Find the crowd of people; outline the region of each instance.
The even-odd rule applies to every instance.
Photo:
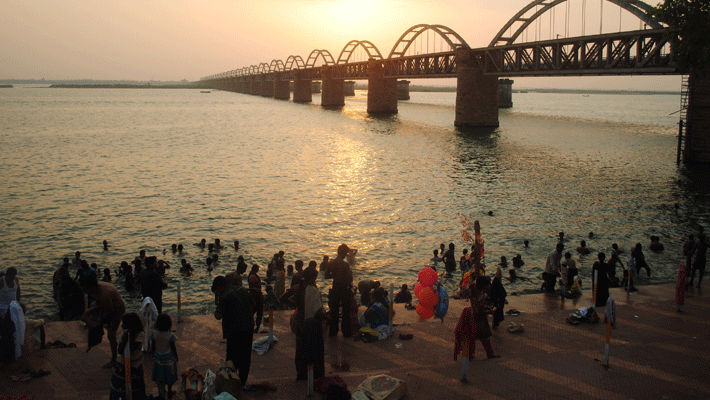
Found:
[[[357,285],[353,284],[352,264],[358,251],[343,244],[339,246],[335,258],[324,257],[321,263],[310,261],[305,269],[301,259],[286,267],[283,251],[274,254],[262,278],[259,264],[253,264],[249,272],[243,257],[239,255],[236,270],[214,277],[212,284],[216,307],[214,317],[222,322],[223,337],[227,342],[225,360],[233,362],[246,391],[255,389],[247,384],[253,335],[259,331],[265,310],[293,309],[292,328],[297,337],[296,359],[297,379],[305,379],[308,364],[315,365],[316,378],[324,375],[323,356],[323,322],[328,324],[330,337],[342,332],[344,337],[352,337],[354,331],[363,326],[375,328],[389,322],[390,314],[386,291],[373,281],[362,285],[362,302],[366,310],[358,316]],[[173,393],[171,389],[176,380],[177,351],[175,346],[176,336],[170,332],[171,318],[162,311],[162,293],[167,287],[165,273],[171,264],[141,250],[132,262],[123,261],[113,275],[108,267],[101,272],[95,263],[89,264],[77,250],[73,259],[66,258],[53,275],[54,296],[58,304],[60,320],[84,320],[88,329],[87,353],[100,342],[105,330],[112,356],[103,368],[112,368],[111,399],[125,398],[124,350],[127,344],[130,348],[133,399],[146,398],[142,365],[143,353],[141,349],[150,348],[155,365],[151,376],[159,388],[159,396],[166,398]],[[138,313],[128,312],[126,303],[114,283],[122,282],[127,292],[135,292],[155,306],[157,317],[154,326],[148,326]],[[20,290],[15,268],[10,268],[0,280],[0,312],[6,297],[20,300]],[[195,245],[210,252],[206,263],[208,271],[219,261],[218,253],[223,247],[218,239],[208,245],[204,239]],[[328,312],[323,305],[323,296],[315,283],[319,275],[333,282],[328,294]],[[405,284],[396,299],[411,305],[412,297]],[[182,258],[180,273],[188,277],[194,269]],[[172,250],[179,256],[184,250],[183,245],[173,245]],[[235,240],[234,249],[239,250],[239,242]],[[103,247],[108,251],[108,242],[104,240]]]
[[[329,336],[358,337],[364,332],[376,333],[390,324],[393,312],[387,292],[379,281],[366,279],[355,284],[352,267],[357,251],[342,243],[333,259],[325,255],[320,263],[312,259],[306,267],[302,259],[287,267],[283,251],[274,253],[262,278],[259,264],[252,265],[251,270],[240,255],[235,270],[214,278],[211,289],[215,296],[215,318],[222,321],[223,337],[227,343],[225,359],[234,363],[245,390],[255,390],[248,383],[253,335],[259,332],[265,310],[293,310],[290,327],[296,336],[295,366],[297,379],[306,379],[308,366],[312,364],[315,379],[324,375],[324,325]],[[177,351],[175,345],[177,338],[170,331],[171,319],[162,309],[162,293],[167,287],[165,271],[172,266],[142,250],[132,262],[123,262],[113,275],[108,267],[101,272],[96,264],[89,264],[78,250],[72,260],[67,258],[53,276],[54,294],[62,320],[83,319],[89,329],[88,352],[96,342],[96,333],[106,330],[112,357],[104,367],[114,369],[111,398],[126,397],[117,378],[125,373],[121,358],[126,345],[130,345],[134,398],[145,398],[141,351],[147,339],[154,357],[153,379],[159,386],[159,396],[168,397],[176,380]],[[502,271],[509,266],[506,256],[501,256],[491,280],[486,274],[484,259],[484,243],[479,222],[474,222],[474,235],[466,241],[472,244],[457,257],[455,244],[440,245],[430,262],[432,269],[442,262],[445,269],[439,277],[452,277],[458,268],[462,273],[458,291],[454,297],[471,301],[471,307],[461,315],[456,331],[457,341],[471,334],[473,324],[474,340],[481,340],[489,358],[494,357],[489,338],[488,314],[493,314],[493,329],[504,319],[505,291]],[[596,307],[605,306],[610,287],[623,286],[634,291],[633,282],[642,270],[651,276],[651,269],[645,261],[642,244],[633,247],[624,267],[622,250],[614,243],[608,261],[605,252],[599,252],[591,270]],[[571,252],[565,252],[565,237],[561,231],[556,247],[547,257],[542,276],[542,291],[553,293],[559,283],[561,296],[578,296],[581,292],[579,270]],[[683,247],[686,263],[687,286],[692,286],[697,272],[699,287],[704,274],[708,240],[701,226],[697,234],[689,236]],[[157,311],[156,325],[146,327],[138,314],[127,312],[126,302],[114,285],[116,281],[122,281],[127,291],[139,291],[142,298],[150,298]],[[0,315],[4,322],[11,301],[19,301],[22,296],[16,268],[8,268],[0,279]],[[220,262],[218,252],[224,248],[219,239],[209,244],[203,239],[195,245],[210,252],[206,264],[209,272]],[[513,258],[507,281],[538,279],[516,274],[525,263],[518,253]],[[394,298],[394,303],[404,303],[407,308],[415,308],[409,286],[404,283]],[[316,283],[319,276],[333,282],[326,297]],[[649,249],[657,252],[664,251],[659,237],[653,235]],[[179,272],[187,277],[194,272],[191,266],[183,257]],[[591,251],[583,239],[575,250],[581,256],[589,255]],[[172,245],[172,251],[177,255],[184,253],[183,245]],[[620,278],[616,273],[617,264],[624,271]],[[239,251],[239,241],[234,241],[234,250]],[[118,331],[121,324],[124,328],[119,340]],[[104,240],[103,247],[107,250],[110,246]],[[327,310],[322,301],[327,297]]]

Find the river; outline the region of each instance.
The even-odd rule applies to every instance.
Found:
[[[287,262],[321,260],[324,254],[333,256],[340,242],[360,249],[353,269],[356,280],[377,279],[388,285],[415,284],[417,274],[441,243],[455,243],[459,255],[463,246],[461,216],[481,221],[488,275],[492,275],[501,256],[521,254],[525,264],[517,274],[534,279],[505,285],[509,293],[538,289],[544,263],[562,231],[587,283],[596,252],[609,250],[613,242],[628,252],[637,241],[642,244],[653,275],[639,278],[640,285],[674,281],[684,238],[710,221],[708,168],[676,168],[676,144],[679,95],[514,93],[514,107],[500,111],[500,128],[459,131],[453,126],[455,93],[411,93],[410,101],[399,101],[399,114],[380,118],[366,115],[366,93],[358,91],[341,110],[322,110],[317,94],[311,105],[218,91],[208,93],[187,89],[55,89],[21,86],[0,91],[0,167],[5,182],[0,193],[2,267],[17,266],[24,300],[31,316],[57,320],[51,282],[52,273],[78,249],[88,261],[114,271],[121,261],[130,261],[143,249],[174,266],[166,275],[170,288],[164,295],[165,311],[176,315],[176,283],[181,283],[184,314],[205,314],[215,309],[209,288],[213,277],[235,269],[238,254],[249,264],[266,265],[274,253],[283,249]],[[241,250],[228,247],[220,252],[221,262],[210,275],[205,268],[206,251],[193,245],[204,237],[210,243],[217,237],[228,246],[239,239]],[[656,254],[648,250],[649,235],[659,235],[666,251]],[[195,268],[195,275],[185,279],[176,271],[183,257]],[[114,281],[134,311],[141,301]],[[573,250],[584,239],[594,254],[580,257]],[[451,293],[457,284],[457,277],[442,280]],[[172,243],[185,245],[183,255],[169,251]],[[104,252],[101,241],[107,240],[111,247]],[[330,284],[319,278],[323,290]]]

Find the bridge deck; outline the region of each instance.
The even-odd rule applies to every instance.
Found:
[[[628,298],[625,292],[612,288],[612,295],[617,301],[618,327],[612,334],[610,370],[603,368],[598,360],[603,358],[605,326],[601,324],[570,325],[564,321],[572,310],[590,305],[589,290],[582,299],[561,301],[557,296],[542,294],[509,297],[507,309],[514,308],[523,311],[518,317],[507,316],[503,326],[512,321],[525,325],[524,333],[512,334],[503,329],[495,330],[492,340],[495,351],[503,357],[487,361],[480,346],[470,368],[468,385],[458,381],[460,363],[453,360],[453,330],[465,302],[453,300],[449,314],[443,324],[436,320],[421,321],[414,312],[398,307],[394,322],[403,325],[396,327],[396,333],[413,333],[414,339],[402,342],[397,337],[374,343],[365,343],[339,337],[326,339],[326,374],[340,374],[352,392],[367,376],[383,373],[405,380],[408,388],[406,399],[457,399],[461,398],[494,399],[566,398],[587,399],[667,398],[704,399],[710,397],[708,374],[710,370],[710,302],[698,291],[687,294],[684,314],[675,313],[674,285],[643,286]],[[38,399],[108,399],[110,372],[99,367],[110,357],[106,340],[88,354],[84,352],[86,331],[79,322],[54,322],[47,325],[47,340],[77,343],[77,348],[54,348],[35,352],[0,372],[0,398],[31,395]],[[264,356],[253,354],[250,383],[269,381],[277,387],[276,393],[242,393],[239,399],[306,399],[306,382],[295,380],[294,353],[294,335],[288,331],[288,312],[278,312],[275,318],[275,331],[279,342]],[[225,350],[219,323],[210,316],[194,316],[177,325],[179,370],[193,367],[202,372],[209,368],[214,371]],[[25,382],[12,382],[9,377],[27,368],[50,370],[50,375]],[[148,393],[158,393],[147,371]],[[349,363],[349,371],[338,371],[337,365],[343,362]],[[146,357],[143,367],[149,372],[153,361]]]

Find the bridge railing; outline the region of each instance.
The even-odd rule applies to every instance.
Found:
[[[434,53],[430,54],[383,59],[386,76],[401,78],[431,78],[456,77],[456,52],[450,52]]]
[[[486,74],[499,76],[570,75],[604,75],[641,73],[646,74],[669,74],[676,73],[675,65],[671,62],[669,45],[663,34],[664,29],[655,29],[581,37],[510,45],[472,50],[474,57]]]

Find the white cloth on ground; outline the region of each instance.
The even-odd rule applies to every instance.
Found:
[[[380,333],[380,336],[377,338],[380,340],[384,340],[390,337],[394,330],[390,331],[389,325],[384,324],[386,325],[381,325],[373,329]]]
[[[266,353],[269,349],[270,345],[269,344],[269,336],[265,336],[260,338],[253,341],[252,346],[252,350],[257,352],[257,354],[262,355]],[[279,342],[277,338],[274,334],[273,339],[273,343]]]
[[[24,314],[20,305],[18,302],[13,300],[10,304],[9,310],[11,319],[15,326],[14,338],[15,350],[15,360],[19,359],[22,354],[21,347],[24,343],[25,329],[25,319]]]

